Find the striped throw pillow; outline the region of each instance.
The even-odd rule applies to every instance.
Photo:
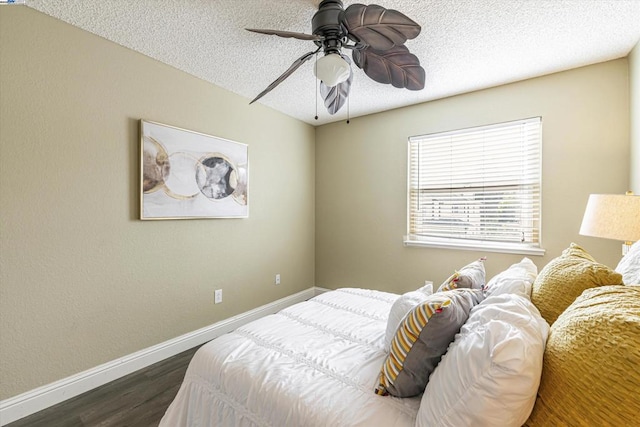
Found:
[[[430,374],[435,368],[458,332],[467,319],[471,308],[483,299],[483,292],[478,289],[456,289],[448,291],[436,293],[430,296],[407,314],[399,326],[391,343],[390,353],[383,363],[379,377],[379,383],[374,392],[380,395],[390,394],[399,397],[408,397],[418,395],[424,391]]]

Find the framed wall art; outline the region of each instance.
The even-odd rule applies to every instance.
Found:
[[[140,218],[144,220],[208,218],[248,218],[248,145],[204,134],[141,119],[141,195]]]

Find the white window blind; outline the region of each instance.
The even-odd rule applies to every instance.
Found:
[[[409,245],[450,246],[530,254],[541,254],[540,242],[541,156],[541,117],[414,137],[409,138],[408,216],[408,233],[404,242]]]

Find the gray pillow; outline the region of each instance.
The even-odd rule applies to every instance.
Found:
[[[484,261],[487,259],[483,257],[463,267],[448,278],[436,291],[439,292],[460,288],[482,289],[485,284],[485,272]]]
[[[390,394],[399,397],[411,397],[423,392],[430,376],[458,332],[469,316],[470,310],[484,298],[481,289],[456,289],[448,291],[434,293],[408,313],[400,324],[392,341],[390,351],[382,366],[377,387],[375,392],[380,395]]]

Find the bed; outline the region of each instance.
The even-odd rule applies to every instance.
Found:
[[[396,427],[413,426],[420,403],[420,397],[406,399],[382,397],[374,394],[375,382],[386,354],[383,344],[388,312],[399,295],[363,289],[341,289],[323,294],[246,325],[203,346],[195,355],[186,373],[183,385],[160,425],[167,426],[369,426],[381,424]]]
[[[330,291],[243,326],[204,345],[194,355],[180,389],[161,422],[160,427],[239,426],[494,426],[593,425],[630,424],[640,408],[635,397],[640,390],[640,377],[636,369],[640,362],[640,286],[623,286],[622,274],[599,264],[574,243],[540,271],[527,257],[485,282],[483,260],[474,261],[455,272],[435,292],[423,288],[400,295],[367,289],[347,288]],[[415,350],[426,335],[427,353],[418,353],[417,360],[435,360],[417,394],[385,384],[385,366],[393,365],[399,337],[418,307],[433,307],[430,317],[416,333],[416,341],[401,361],[400,374],[392,379],[399,384],[400,375],[417,382],[424,365],[412,374]],[[441,320],[458,322],[439,356],[429,353],[444,329]],[[640,244],[635,244],[635,261],[625,261],[632,266],[634,278],[624,279],[629,284],[639,282]],[[465,308],[453,317],[437,317],[457,304]],[[587,360],[576,360],[575,355],[586,355]],[[596,390],[593,396],[579,388]],[[615,351],[610,350],[608,341],[614,343]]]

